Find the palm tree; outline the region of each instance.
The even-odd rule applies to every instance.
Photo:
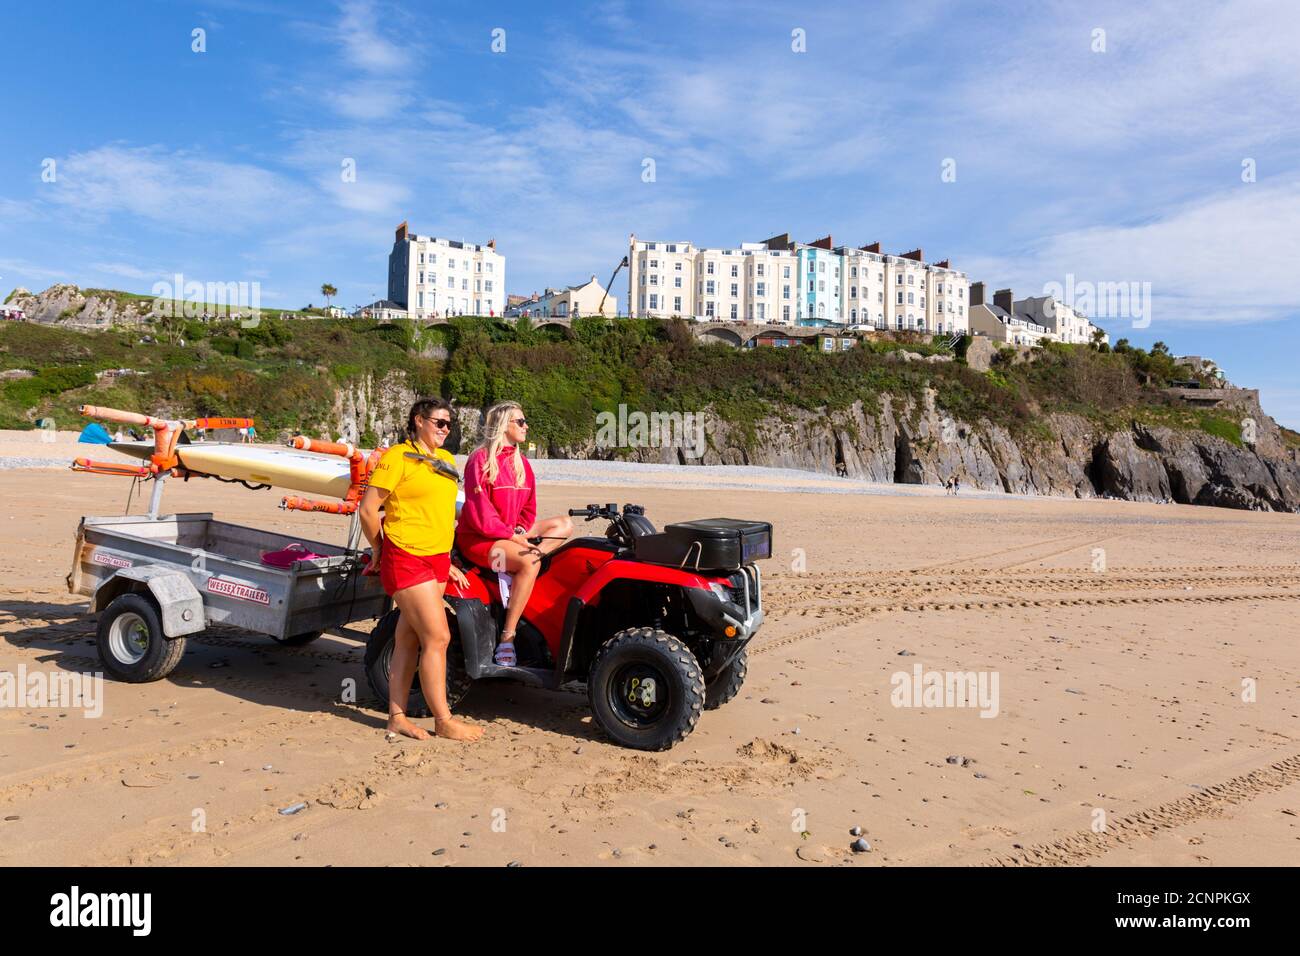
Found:
[[[330,299],[334,296],[338,294],[337,288],[330,284],[326,283],[321,286],[321,292],[323,296],[325,296],[327,304],[326,307],[328,310],[330,303]]]

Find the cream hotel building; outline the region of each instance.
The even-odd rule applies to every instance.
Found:
[[[630,237],[628,315],[669,319],[675,316],[705,321],[817,326],[829,324],[949,334],[969,332],[969,278],[946,261],[926,263],[921,248],[898,255],[883,252],[879,243],[858,247],[836,246],[830,236],[808,243],[798,243],[785,234],[759,242],[747,242],[730,249],[704,249],[687,242],[657,242]]]
[[[505,257],[497,251],[495,241],[479,244],[415,234],[409,231],[407,223],[403,221],[396,229],[394,245],[389,257],[388,299],[414,318],[437,318],[460,315],[503,315],[506,305],[505,278]]]

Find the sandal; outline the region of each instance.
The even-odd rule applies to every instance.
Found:
[[[517,663],[517,658],[513,641],[513,634],[509,635],[511,640],[503,640],[497,647],[495,651],[493,660],[496,665],[514,667]]]

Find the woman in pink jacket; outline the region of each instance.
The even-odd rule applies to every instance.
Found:
[[[519,404],[505,401],[490,408],[485,417],[483,443],[469,455],[464,474],[465,499],[456,529],[456,543],[462,554],[474,563],[514,575],[503,627],[494,662],[511,667],[517,663],[514,642],[516,628],[536,580],[542,555],[554,549],[572,533],[573,523],[567,515],[536,520],[536,486],[533,471],[518,446],[527,440],[528,423]],[[537,545],[530,544],[529,537],[544,539]]]

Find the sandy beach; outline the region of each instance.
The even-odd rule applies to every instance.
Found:
[[[543,515],[596,500],[641,502],[656,523],[717,515],[773,521],[776,553],[764,566],[767,621],[752,645],[748,680],[736,700],[706,715],[685,743],[663,754],[636,753],[611,745],[592,724],[585,696],[498,684],[476,685],[461,711],[487,729],[481,744],[389,742],[361,670],[362,644],[330,635],[302,648],[281,647],[265,637],[215,628],[191,641],[172,677],[145,685],[106,682],[102,717],[67,710],[0,708],[0,865],[96,864],[693,865],[1240,865],[1293,863],[1300,858],[1300,527],[1297,516],[1114,501],[944,496],[939,488],[862,494],[784,490],[780,477],[709,489],[685,470],[622,483],[568,485],[542,476]],[[29,466],[0,471],[0,671],[95,671],[94,622],[64,585],[80,515],[122,513],[130,481]],[[196,481],[167,488],[167,511],[203,511],[319,541],[343,541],[343,519],[278,510],[279,495]],[[971,708],[894,706],[894,674],[936,671],[995,673],[1000,690],[995,717]],[[101,453],[61,440],[51,445],[27,438],[0,443],[0,456],[30,465]],[[860,827],[872,850],[852,854],[850,828]],[[360,702],[339,702],[347,679],[358,681]]]

